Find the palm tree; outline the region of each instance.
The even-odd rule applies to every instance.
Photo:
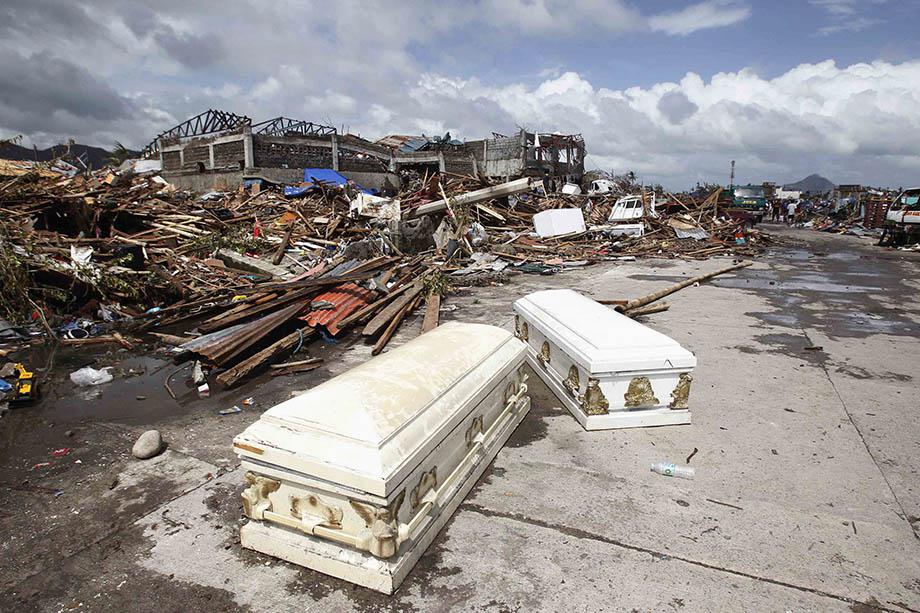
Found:
[[[116,141],[113,149],[107,159],[108,163],[114,166],[120,166],[124,161],[135,157],[135,153],[126,148],[123,144],[118,141]]]

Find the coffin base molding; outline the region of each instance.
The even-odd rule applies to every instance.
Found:
[[[519,400],[517,409],[507,423],[483,449],[483,454],[466,475],[458,481],[459,485],[415,539],[405,544],[393,559],[381,559],[366,553],[296,531],[277,524],[251,520],[240,529],[241,541],[243,547],[302,566],[387,594],[393,594],[402,582],[504,445],[508,439],[530,410],[530,398],[525,396]]]
[[[528,349],[527,362],[549,389],[581,425],[587,431],[691,424],[691,413],[689,409],[652,408],[648,409],[615,410],[603,415],[587,415],[577,400],[567,388],[553,376],[541,362],[535,351],[529,345]]]

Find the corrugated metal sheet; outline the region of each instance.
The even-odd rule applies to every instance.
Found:
[[[709,234],[701,228],[688,229],[674,228],[675,233],[678,239],[692,238],[696,240],[704,240],[709,238]]]
[[[311,304],[322,301],[332,303],[334,308],[315,310],[300,318],[300,319],[312,327],[322,326],[333,336],[339,333],[338,323],[359,309],[368,304],[373,295],[372,291],[363,288],[353,283],[345,283],[313,298]]]
[[[223,330],[207,334],[173,349],[174,353],[192,352],[222,366],[230,363],[243,352],[270,334],[277,328],[297,315],[305,306],[305,300],[297,300],[285,308],[242,324],[235,325]]]

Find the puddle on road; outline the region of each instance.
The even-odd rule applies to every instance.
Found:
[[[878,257],[858,252],[863,247],[830,243],[822,253],[801,249],[770,251],[763,261],[779,263],[782,267],[759,270],[746,269],[731,276],[714,278],[710,283],[714,286],[749,291],[765,298],[774,309],[770,312],[750,312],[746,314],[761,320],[766,325],[800,329],[813,327],[830,337],[863,337],[873,334],[884,334],[900,336],[914,336],[920,333],[920,326],[910,318],[909,314],[920,315],[920,311],[890,308],[878,300],[882,296],[887,302],[911,305],[915,303],[915,291],[903,283],[900,261],[880,262]]]
[[[313,371],[278,377],[263,372],[234,389],[223,389],[210,376],[210,397],[199,398],[196,387],[191,380],[192,361],[177,365],[167,353],[136,355],[123,351],[58,349],[53,356],[45,346],[34,347],[30,353],[17,357],[35,370],[41,385],[39,402],[17,408],[4,419],[40,418],[49,422],[64,424],[91,421],[106,421],[133,424],[151,424],[163,419],[198,412],[212,412],[238,405],[247,410],[241,403],[245,398],[254,397],[256,410],[262,411],[290,397],[291,390],[306,390],[329,377],[330,366],[337,366],[343,352],[361,339],[357,336],[335,344],[318,342],[296,358],[321,357],[328,363]],[[112,367],[113,381],[96,386],[78,387],[70,380],[69,374],[85,366],[96,368]],[[176,398],[171,397],[164,384],[168,376]],[[50,363],[53,367],[49,376],[44,370]]]
[[[179,368],[169,360],[152,356],[121,356],[117,355],[100,355],[90,365],[97,370],[109,365],[114,367],[111,371],[115,378],[112,382],[94,386],[78,387],[69,378],[70,373],[87,364],[88,360],[73,356],[56,362],[53,374],[41,381],[41,401],[26,410],[38,412],[45,419],[55,422],[78,422],[88,420],[102,420],[151,422],[161,418],[185,413],[186,409],[169,395],[164,386],[164,381],[169,373]],[[180,399],[187,390],[182,377],[176,376],[172,385]]]
[[[763,278],[717,278],[712,281],[715,286],[742,289],[760,289],[767,290],[792,291],[802,290],[823,293],[854,293],[883,291],[883,287],[857,285],[832,282],[823,276],[815,274],[797,274],[791,278],[779,280]]]

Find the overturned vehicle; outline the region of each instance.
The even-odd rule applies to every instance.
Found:
[[[900,245],[920,242],[920,187],[914,187],[903,191],[893,202],[887,211],[883,235],[878,243],[882,245]]]

